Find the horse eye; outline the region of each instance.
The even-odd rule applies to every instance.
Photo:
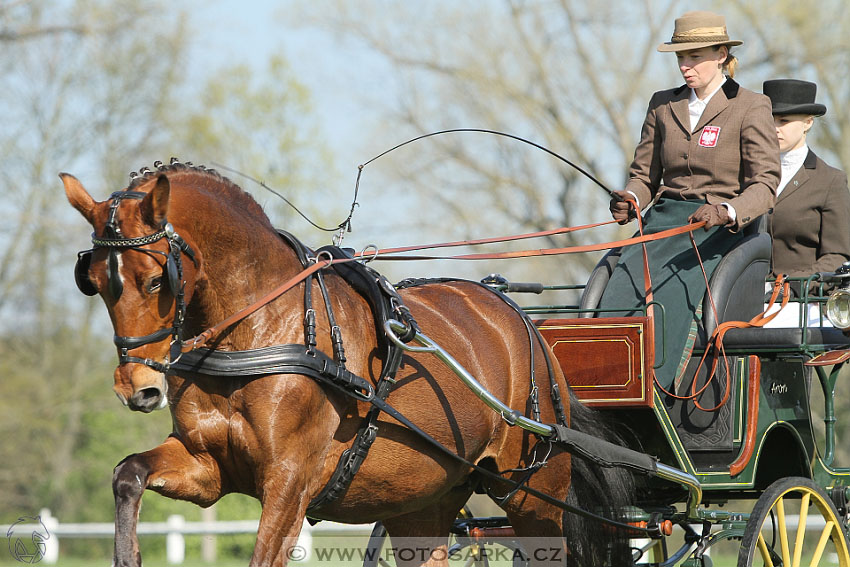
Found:
[[[161,288],[162,280],[162,276],[154,276],[149,282],[147,286],[147,292],[152,293],[157,291]]]

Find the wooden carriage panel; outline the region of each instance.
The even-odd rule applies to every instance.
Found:
[[[576,394],[586,405],[596,407],[652,407],[653,403],[651,373],[647,371],[654,362],[654,347],[646,330],[650,323],[647,317],[622,317],[618,318],[586,318],[537,320],[536,324],[543,336],[551,346],[568,382]]]

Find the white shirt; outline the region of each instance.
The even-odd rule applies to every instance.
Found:
[[[780,154],[781,166],[781,179],[776,191],[776,196],[778,197],[786,185],[794,176],[802,166],[809,150],[808,146],[805,143],[802,147],[785,152]]]
[[[696,94],[694,89],[691,89],[688,106],[689,111],[691,132],[693,132],[710,100],[722,87],[726,81],[725,76],[720,85],[705,97],[703,99],[699,99]]]

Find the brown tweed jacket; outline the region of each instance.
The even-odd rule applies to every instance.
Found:
[[[793,277],[808,276],[816,272],[833,271],[844,262],[850,260],[850,192],[847,185],[847,177],[842,171],[827,165],[810,149],[802,166],[778,196],[773,212],[768,218],[768,226],[773,238],[773,275],[784,273]]]
[[[728,77],[723,86],[710,100],[695,130],[691,134],[688,107],[690,89],[685,86],[655,93],[651,99],[633,162],[630,167],[626,190],[634,192],[643,208],[659,193],[668,198],[691,200],[703,199],[712,204],[727,202],[736,210],[736,222],[731,228],[735,231],[768,211],[774,204],[775,190],[781,176],[778,143],[769,100],[766,96],[744,89]]]

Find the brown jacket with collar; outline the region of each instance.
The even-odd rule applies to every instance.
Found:
[[[808,276],[816,272],[833,271],[844,262],[850,260],[850,192],[847,185],[847,177],[842,171],[827,165],[810,149],[802,166],[786,185],[776,201],[773,213],[769,216],[768,225],[773,238],[773,275],[784,274],[794,277]]]
[[[769,100],[766,96],[744,89],[728,77],[722,87],[709,101],[695,129],[691,132],[688,106],[690,89],[685,86],[655,93],[650,101],[639,144],[629,171],[630,179],[625,188],[638,196],[640,205],[644,207],[660,192],[667,198],[691,200],[703,199],[712,204],[727,203],[735,209],[736,221],[731,228],[734,232],[773,208],[776,187],[780,178],[779,148]]]

